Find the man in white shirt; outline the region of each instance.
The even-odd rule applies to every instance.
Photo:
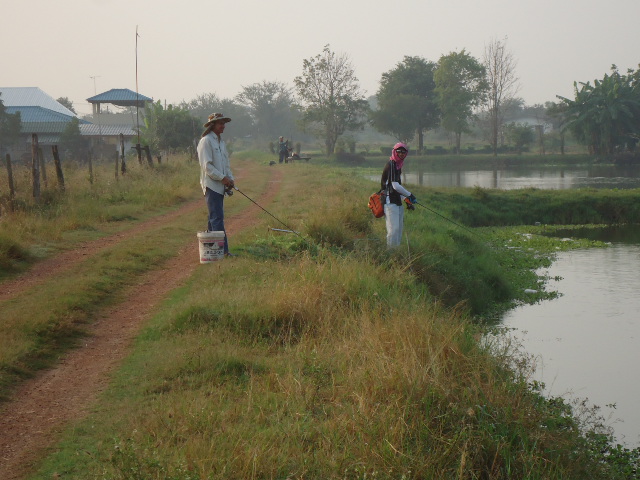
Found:
[[[234,178],[230,167],[229,156],[224,142],[221,137],[226,125],[231,119],[218,112],[208,116],[208,121],[204,125],[205,129],[199,142],[197,149],[201,171],[200,182],[208,209],[208,220],[207,231],[225,231],[224,248],[224,256],[230,256],[224,222],[224,212],[223,205],[225,192],[232,192],[234,185]]]

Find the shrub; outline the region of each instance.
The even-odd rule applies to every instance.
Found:
[[[338,151],[336,148],[336,160],[340,163],[351,165],[360,165],[365,162],[365,158],[362,154],[348,153],[342,151]]]

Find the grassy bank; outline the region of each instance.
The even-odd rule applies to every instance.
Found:
[[[287,169],[276,202],[263,206],[306,238],[266,230],[278,226],[266,213],[253,228],[233,239],[240,257],[199,267],[188,283],[168,297],[139,337],[133,351],[89,416],[70,428],[33,478],[191,479],[300,478],[459,478],[602,479],[631,478],[626,470],[632,462],[629,452],[614,451],[605,434],[583,436],[586,425],[561,399],[544,400],[530,383],[531,362],[518,353],[517,346],[480,342],[484,329],[472,316],[500,311],[521,297],[524,288],[540,288],[540,280],[530,269],[546,264],[554,249],[589,245],[585,242],[558,242],[538,234],[545,226],[474,229],[470,232],[424,209],[406,214],[406,237],[401,248],[389,253],[384,246],[384,221],[372,218],[365,201],[376,186],[355,172],[302,163],[267,167],[267,158],[252,154],[240,157],[248,177],[241,187],[251,196],[267,187],[265,168]],[[116,286],[102,289],[116,293],[150,263],[160,263],[175,247],[184,230],[191,236],[201,219],[193,215],[163,227],[166,240],[150,258],[131,254],[146,240],[140,238],[74,270],[64,290],[72,292],[87,305],[70,311],[90,311],[117,297],[96,297],[79,288],[84,278],[111,278]],[[416,196],[462,226],[469,219],[457,215],[483,206],[475,191],[434,192],[418,190]],[[248,202],[236,195],[228,204],[230,215]],[[193,189],[198,175],[192,171],[182,180]],[[550,192],[536,201],[553,203],[557,192]],[[88,314],[71,322],[77,327],[93,318]],[[33,244],[16,237],[16,244],[28,250]],[[34,298],[25,295],[23,309]]]
[[[583,436],[580,420],[561,399],[544,400],[530,384],[531,362],[517,353],[517,345],[489,345],[480,341],[484,329],[472,320],[470,312],[482,314],[504,307],[528,287],[539,287],[539,280],[529,269],[547,263],[550,251],[572,245],[536,235],[536,227],[469,231],[419,210],[406,215],[408,237],[399,250],[389,253],[384,246],[384,221],[374,219],[364,205],[373,185],[355,174],[300,163],[273,167],[288,169],[276,202],[264,207],[305,236],[306,240],[266,230],[275,223],[269,216],[235,240],[241,257],[198,268],[192,279],[165,302],[138,339],[133,352],[89,417],[70,427],[61,442],[33,478],[195,479],[296,478],[370,478],[605,479],[628,478],[629,456],[611,454],[606,436]],[[427,190],[415,194],[428,199]]]
[[[472,189],[430,189],[425,192],[424,202],[470,226],[536,225],[631,224],[640,222],[640,189],[622,190],[590,189],[548,191],[530,188],[505,191],[484,189],[477,187]]]

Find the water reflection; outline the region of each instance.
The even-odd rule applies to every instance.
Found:
[[[437,187],[471,187],[478,186],[484,188],[503,189],[507,190],[512,189],[532,187],[542,189],[610,188],[628,189],[633,188],[640,188],[640,165],[618,166],[562,167],[506,167],[499,169],[470,169],[464,170],[458,169],[418,170],[416,166],[407,165],[404,169],[403,176],[403,183]],[[370,179],[379,180],[380,175],[372,175]]]
[[[540,362],[537,378],[547,384],[548,393],[552,395],[566,395],[589,399],[591,403],[601,406],[603,415],[607,416],[619,439],[631,447],[640,446],[640,384],[637,380],[638,344],[640,337],[640,296],[638,290],[640,283],[640,244],[615,243],[610,248],[581,250],[562,253],[548,270],[550,277],[561,276],[561,280],[553,282],[548,286],[562,293],[560,298],[514,309],[503,318],[504,325],[513,328],[528,352],[538,357]],[[607,404],[616,404],[617,408],[607,408]],[[635,239],[640,234],[636,228]]]

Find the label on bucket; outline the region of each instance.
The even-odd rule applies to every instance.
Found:
[[[224,259],[224,232],[198,232],[200,263],[208,263],[218,261]]]

